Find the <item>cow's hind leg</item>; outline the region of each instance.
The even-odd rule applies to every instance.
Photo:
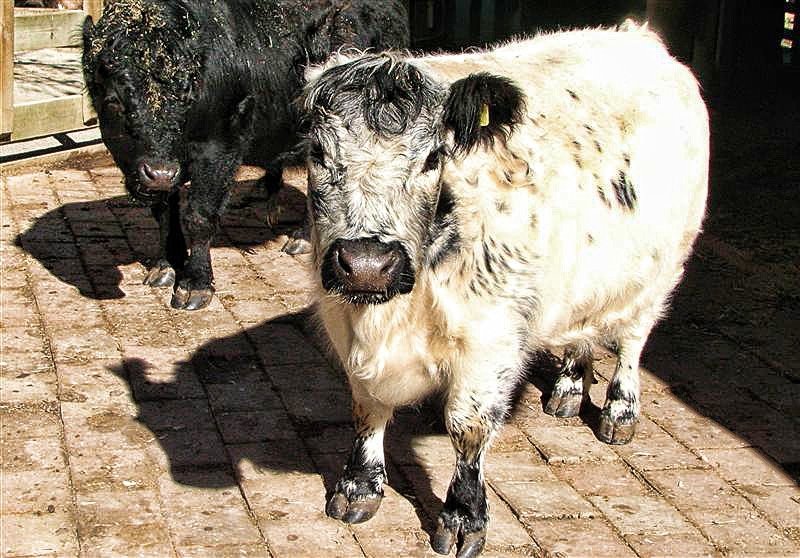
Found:
[[[392,409],[381,404],[368,396],[360,397],[353,393],[353,413],[356,435],[349,459],[345,467],[344,471],[326,505],[326,514],[331,517],[349,523],[361,523],[373,517],[380,505],[383,495],[383,484],[386,479],[383,445],[385,427],[392,414]]]
[[[567,348],[564,353],[562,365],[550,396],[544,409],[545,413],[559,417],[573,417],[579,414],[582,403],[589,398],[589,392],[593,379],[593,371],[591,347],[581,345]]]
[[[599,439],[607,443],[618,445],[628,443],[633,437],[638,419],[640,407],[639,396],[640,388],[638,367],[640,357],[647,335],[643,334],[630,337],[618,341],[618,358],[615,371],[607,389],[606,400],[601,412],[597,435]]]

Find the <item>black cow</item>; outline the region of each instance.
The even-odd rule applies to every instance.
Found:
[[[291,162],[287,153],[296,140],[298,121],[293,102],[302,88],[304,66],[325,60],[331,52],[346,47],[381,49],[408,45],[407,12],[401,0],[315,0],[308,2],[273,0],[118,0],[109,3],[96,25],[87,17],[83,29],[83,67],[86,84],[98,117],[103,140],[125,176],[126,188],[135,199],[150,205],[160,230],[159,255],[143,282],[154,287],[175,284],[171,306],[188,310],[204,308],[213,299],[214,287],[209,248],[230,193],[234,173],[242,163],[266,168],[263,184],[271,194],[280,188],[282,165]]]

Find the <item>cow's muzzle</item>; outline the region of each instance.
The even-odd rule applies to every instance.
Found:
[[[354,240],[337,239],[331,246],[325,256],[321,270],[323,287],[330,292],[342,295],[349,302],[355,304],[379,304],[387,301],[396,295],[410,292],[414,285],[414,273],[405,250],[397,240],[386,244],[372,237]]]
[[[180,168],[178,162],[156,161],[144,159],[138,165],[137,169],[139,182],[146,190],[159,191],[170,191],[176,183]]]

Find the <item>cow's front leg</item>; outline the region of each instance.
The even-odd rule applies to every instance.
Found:
[[[234,173],[239,165],[238,159],[224,153],[216,154],[213,149],[208,148],[205,159],[194,163],[191,168],[192,183],[186,192],[187,198],[181,213],[181,227],[189,249],[189,255],[172,297],[171,304],[173,308],[192,310],[204,308],[211,302],[214,294],[213,274],[210,253],[211,244],[218,229],[223,211],[229,199]]]
[[[151,207],[151,211],[159,227],[159,253],[156,259],[148,267],[148,271],[142,283],[154,287],[172,286],[176,279],[176,271],[182,268],[187,256],[187,250],[180,223],[179,192],[174,192],[155,203]]]
[[[356,435],[350,456],[343,473],[326,505],[326,514],[331,517],[349,523],[361,523],[373,517],[380,505],[383,495],[383,484],[386,478],[383,443],[385,427],[392,414],[392,409],[365,395],[357,395],[354,389],[353,402],[353,413]]]
[[[457,454],[455,469],[444,504],[437,521],[437,529],[432,539],[432,549],[441,554],[448,554],[455,544],[458,558],[470,558],[479,555],[484,548],[489,517],[483,470],[483,459],[493,435],[501,425],[507,410],[507,403],[501,395],[502,391],[485,391],[486,384],[482,382],[451,391],[446,408],[446,425]],[[493,383],[497,386],[499,381],[492,379]]]

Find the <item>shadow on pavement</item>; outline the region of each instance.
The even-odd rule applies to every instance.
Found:
[[[176,363],[172,371],[158,370],[145,358],[129,358],[110,368],[111,372],[126,381],[138,409],[137,421],[149,430],[166,458],[172,478],[181,484],[211,488],[233,486],[240,481],[240,466],[246,459],[258,470],[287,472],[320,473],[328,495],[332,492],[345,464],[353,437],[351,422],[349,388],[343,374],[333,369],[304,333],[309,317],[306,312],[281,316],[231,336],[211,340],[194,351],[188,360]],[[411,445],[415,436],[445,433],[437,401],[430,401],[415,408],[399,411],[387,434],[393,442],[392,451],[413,455]],[[389,464],[389,485],[413,504],[422,527],[429,532],[435,530],[434,521],[417,501],[436,502],[436,512],[442,504],[429,483],[411,488],[406,478]]]
[[[36,220],[26,231],[17,236],[15,243],[35,258],[59,280],[78,289],[84,297],[103,300],[124,298],[125,294],[119,287],[122,281],[121,266],[137,263],[147,266],[158,254],[158,228],[149,208],[136,203],[128,195],[84,202],[70,202],[50,211]],[[271,229],[266,223],[270,206],[266,193],[256,188],[257,180],[248,180],[237,183],[222,222],[222,231],[216,235],[212,247],[233,246],[242,249],[259,245],[283,233],[290,233],[300,224],[306,195],[290,185],[282,188],[277,201],[283,211],[278,225]]]

